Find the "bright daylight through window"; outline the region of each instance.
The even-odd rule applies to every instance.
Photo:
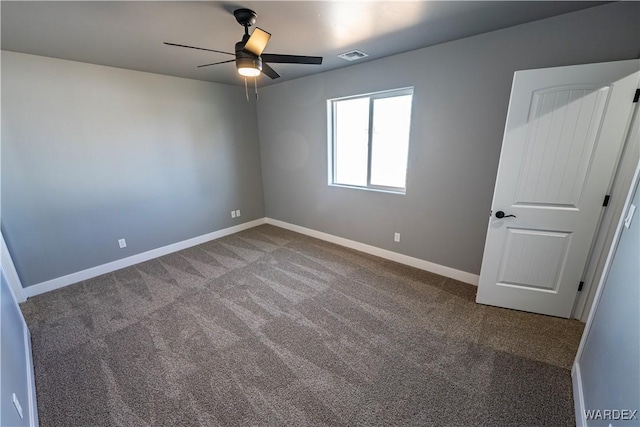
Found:
[[[332,166],[330,176],[330,184],[391,191],[404,193],[406,186],[407,163],[409,144],[411,109],[413,89],[409,88],[351,97],[329,100],[331,126],[330,145],[332,152]]]

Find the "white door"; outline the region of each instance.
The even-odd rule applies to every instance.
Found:
[[[481,271],[477,299],[479,303],[563,317],[570,317],[602,209],[603,201],[610,184],[631,116],[634,95],[640,79],[640,60],[615,62],[523,71],[515,72],[512,89]]]

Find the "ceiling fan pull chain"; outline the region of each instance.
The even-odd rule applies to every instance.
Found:
[[[258,99],[258,95],[257,82],[257,77],[254,78],[255,94],[256,100]]]
[[[245,76],[244,80],[245,84],[245,90],[247,102],[249,102],[248,89],[247,83],[247,79]]]

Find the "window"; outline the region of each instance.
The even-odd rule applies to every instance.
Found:
[[[329,184],[405,193],[406,184],[407,162],[409,145],[410,123],[413,88],[329,100],[331,128],[330,133],[331,164]]]

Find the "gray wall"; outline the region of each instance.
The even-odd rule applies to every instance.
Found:
[[[640,310],[638,304],[640,300],[640,267],[638,263],[640,256],[640,210],[637,209],[629,230],[624,227],[598,303],[592,321],[579,361],[583,390],[585,410],[623,409],[640,410]],[[634,421],[623,421],[599,420],[587,421],[588,425],[616,426],[629,425],[639,425],[640,414],[635,414],[638,418]],[[636,207],[640,209],[640,185],[637,186],[633,202]]]
[[[607,5],[398,55],[267,87],[262,90],[258,106],[259,130],[267,217],[276,219],[391,250],[475,274],[479,273],[513,74],[517,70],[637,58],[640,53],[640,4],[634,1]],[[415,87],[406,196],[327,186],[327,138],[326,99],[408,86]],[[401,243],[393,243],[393,232],[401,232]]]
[[[0,412],[0,425],[16,427],[34,425],[31,421],[31,414],[29,402],[30,388],[33,384],[31,355],[27,350],[28,331],[20,310],[11,293],[9,286],[1,269],[0,270]],[[14,392],[22,408],[23,418],[20,418],[11,398]]]
[[[2,230],[24,287],[156,248],[262,217],[264,213],[255,102],[248,103],[241,88],[229,86],[2,51],[2,137],[1,180]],[[231,220],[231,209],[242,209],[242,218]],[[129,247],[120,250],[116,241],[125,237]]]

